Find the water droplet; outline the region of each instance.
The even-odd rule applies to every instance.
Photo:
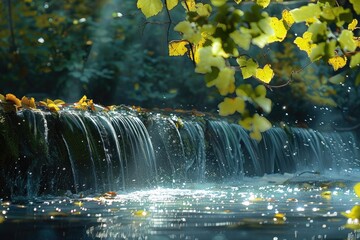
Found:
[[[40,37],[37,41],[42,44],[43,43],[45,42],[44,38]]]

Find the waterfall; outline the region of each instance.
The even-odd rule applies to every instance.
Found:
[[[246,176],[258,176],[275,173],[291,173],[309,170],[322,172],[327,171],[345,172],[360,166],[358,141],[354,132],[320,132],[312,129],[292,128],[286,129],[275,127],[263,133],[263,138],[259,143],[249,137],[249,133],[240,126],[227,121],[206,116],[197,116],[187,113],[149,112],[139,112],[125,108],[118,108],[118,110],[93,112],[70,109],[64,109],[57,113],[52,113],[25,109],[14,113],[0,111],[0,133],[1,157],[0,196],[35,196],[43,194],[63,194],[69,190],[74,193],[86,192],[93,193],[159,186],[180,186],[185,183],[194,183],[240,181]]]

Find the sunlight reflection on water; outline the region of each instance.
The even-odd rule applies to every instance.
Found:
[[[27,201],[1,202],[0,234],[7,234],[21,226],[23,235],[19,232],[13,233],[14,238],[25,239],[30,234],[33,239],[59,238],[80,239],[237,239],[359,239],[359,233],[354,230],[343,228],[347,221],[340,213],[350,209],[360,201],[352,191],[353,182],[341,180],[319,180],[295,181],[286,184],[282,184],[289,176],[279,176],[247,179],[243,182],[224,185],[201,184],[197,185],[186,185],[182,188],[159,188],[128,192],[118,192],[112,195],[92,196],[50,197]]]

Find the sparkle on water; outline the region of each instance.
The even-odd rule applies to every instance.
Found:
[[[23,201],[19,199],[12,202],[2,201],[0,219],[0,234],[19,239],[165,239],[267,239],[275,240],[286,239],[359,239],[360,233],[344,227],[348,220],[340,214],[360,202],[351,189],[354,184],[352,176],[345,178],[327,178],[309,173],[299,176],[291,174],[279,175],[271,175],[253,178],[246,178],[241,182],[218,185],[210,184],[198,184],[186,185],[176,188],[157,188],[138,191],[119,192],[98,196],[69,195],[65,197],[45,197]]]

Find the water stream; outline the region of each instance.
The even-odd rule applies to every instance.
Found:
[[[344,227],[347,219],[340,214],[360,202],[353,192],[352,187],[359,178],[359,152],[357,136],[352,132],[321,132],[311,129],[274,127],[263,134],[263,140],[258,142],[250,138],[248,132],[239,126],[211,116],[185,113],[153,112],[140,112],[120,106],[116,111],[99,111],[95,113],[87,111],[63,110],[56,114],[42,111],[23,110],[16,113],[0,113],[0,143],[2,147],[0,184],[1,207],[0,222],[0,234],[11,239],[248,239],[360,239],[358,231]],[[16,231],[21,226],[22,232]]]

